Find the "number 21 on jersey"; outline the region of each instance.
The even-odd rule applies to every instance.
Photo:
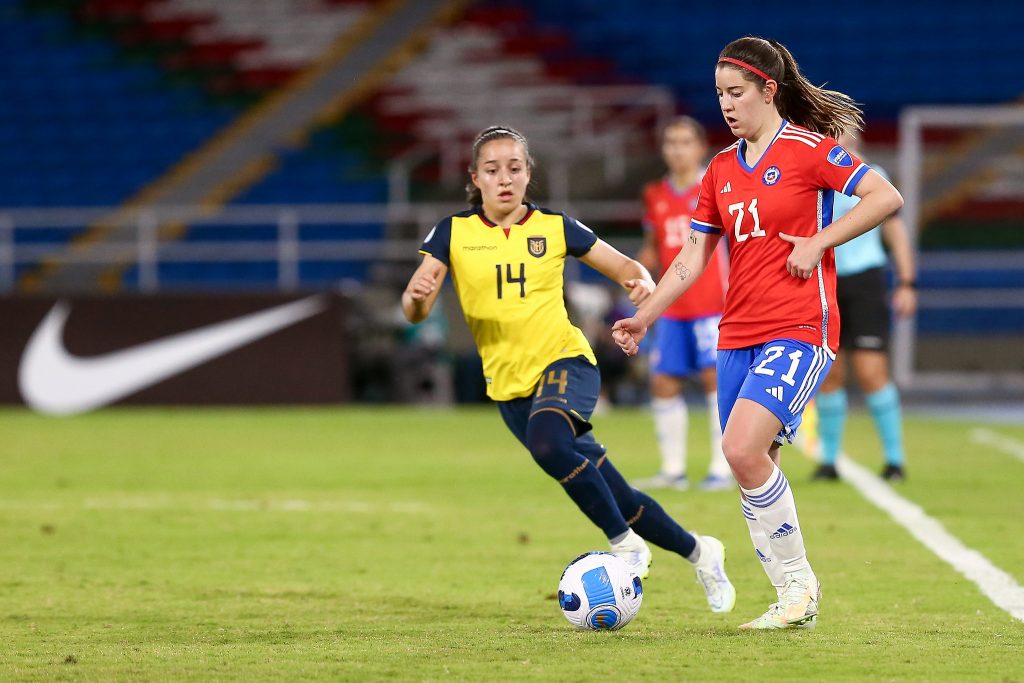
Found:
[[[729,214],[735,217],[734,228],[734,233],[736,242],[742,242],[748,239],[748,237],[762,237],[766,236],[766,232],[760,228],[760,220],[757,205],[757,198],[754,198],[746,205],[742,202],[731,204],[728,207]],[[744,219],[748,212],[751,217],[753,225],[753,229],[746,233],[742,232]]]

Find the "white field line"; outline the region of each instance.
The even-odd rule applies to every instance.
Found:
[[[981,445],[988,446],[1013,456],[1024,463],[1024,443],[991,430],[983,428],[971,429],[970,436],[970,440],[974,443]]]
[[[848,457],[841,457],[836,465],[841,478],[856,488],[866,499],[885,512],[898,524],[903,527],[926,547],[973,583],[998,607],[1006,611],[1015,619],[1024,621],[1024,588],[1011,576],[994,565],[980,553],[966,546],[946,530],[940,522],[927,515],[922,508],[899,495],[881,479]]]

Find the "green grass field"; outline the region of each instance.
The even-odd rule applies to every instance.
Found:
[[[0,680],[494,680],[711,681],[796,679],[811,681],[1024,681],[1024,625],[993,605],[977,589],[846,484],[810,484],[811,463],[788,448],[783,463],[796,492],[809,553],[825,589],[817,631],[742,633],[735,626],[763,612],[774,595],[753,553],[734,493],[670,492],[658,498],[686,527],[721,537],[729,551],[729,570],[740,594],[735,613],[711,615],[687,563],[658,548],[640,616],[620,633],[575,632],[560,614],[554,596],[560,572],[581,551],[605,548],[604,540],[507,432],[494,409],[424,410],[374,407],[350,409],[238,410],[109,410],[79,418],[49,419],[18,410],[0,411],[0,594],[2,601]],[[969,546],[1024,584],[1024,462],[972,443],[969,422],[909,417],[907,424],[909,482],[898,489]],[[596,419],[596,433],[627,477],[646,475],[657,465],[650,419],[644,412],[620,410]],[[881,462],[868,419],[854,416],[846,448],[874,471]],[[703,476],[706,427],[700,414],[692,417],[691,478]],[[1024,427],[990,426],[990,430],[1024,442]]]

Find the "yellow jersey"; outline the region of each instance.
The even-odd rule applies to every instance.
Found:
[[[567,255],[582,256],[598,241],[596,235],[576,219],[529,204],[525,217],[506,230],[487,219],[480,208],[449,216],[437,224],[426,237],[420,251],[445,263],[449,270],[467,323],[481,355],[488,397],[499,401],[528,396],[535,390],[544,369],[555,360],[583,356],[596,366],[594,354],[582,332],[569,321],[564,301],[564,263]]]

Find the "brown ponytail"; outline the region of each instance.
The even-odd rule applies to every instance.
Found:
[[[727,58],[745,62],[777,82],[778,88],[774,101],[779,114],[787,120],[816,132],[837,138],[844,133],[851,133],[864,127],[863,113],[854,100],[843,93],[814,86],[803,76],[795,59],[786,47],[779,42],[749,36],[732,41],[720,53],[719,60]],[[740,69],[744,74],[745,79],[755,83],[763,91],[766,81],[762,76],[748,69],[727,62],[724,66]]]

